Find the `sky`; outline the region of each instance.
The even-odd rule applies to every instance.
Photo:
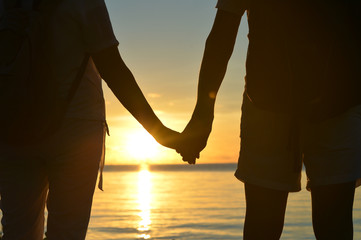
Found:
[[[206,39],[211,29],[216,12],[216,0],[105,0],[116,37],[119,42],[119,50],[124,60],[134,75],[138,84],[155,112],[166,126],[180,132],[184,129],[192,114],[196,99],[198,76]],[[247,20],[243,17],[239,31],[234,52],[228,66],[227,73],[217,97],[214,125],[206,149],[202,152],[198,163],[226,163],[237,162],[240,142],[239,138],[242,95],[244,87],[245,63],[248,42],[247,35],[248,31]],[[110,130],[110,135],[106,141],[106,164],[136,164],[144,162],[155,164],[177,164],[182,163],[181,157],[173,150],[163,147],[156,142],[118,101],[104,83],[104,89],[107,112],[107,119]]]

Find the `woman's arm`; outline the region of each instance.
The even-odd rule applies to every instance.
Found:
[[[121,103],[154,138],[161,144],[167,147],[176,148],[176,142],[178,133],[165,127],[155,114],[144,96],[133,75],[126,65],[121,57],[117,47],[113,46],[92,55],[92,58],[100,74],[114,94]]]

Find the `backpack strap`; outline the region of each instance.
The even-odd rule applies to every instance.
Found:
[[[84,57],[83,61],[77,74],[74,80],[70,89],[66,100],[66,105],[65,107],[66,109],[72,100],[79,86],[84,74],[88,64],[90,57],[89,53],[88,55],[87,53]]]
[[[54,124],[48,129],[48,133],[52,133],[56,131],[63,121],[69,106],[79,86],[84,74],[90,58],[90,54],[86,54],[84,57],[83,61],[77,74],[73,81],[73,82],[70,88],[66,99],[62,103],[58,112],[53,121]]]

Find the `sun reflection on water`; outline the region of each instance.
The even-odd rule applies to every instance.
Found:
[[[137,239],[150,239],[151,237],[149,233],[150,232],[151,218],[151,173],[150,173],[147,165],[142,165],[140,170],[138,174],[138,205],[140,221],[137,229],[139,232]]]

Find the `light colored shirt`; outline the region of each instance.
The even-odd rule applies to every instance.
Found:
[[[57,82],[60,86],[59,93],[61,97],[66,97],[87,53],[92,54],[107,48],[118,44],[113,32],[104,0],[63,0],[55,9],[53,22],[54,54],[52,60],[53,71]],[[101,78],[91,58],[90,58],[84,74],[77,90],[68,109],[66,116],[68,118],[75,118],[89,120],[105,120],[105,107],[101,82]]]

